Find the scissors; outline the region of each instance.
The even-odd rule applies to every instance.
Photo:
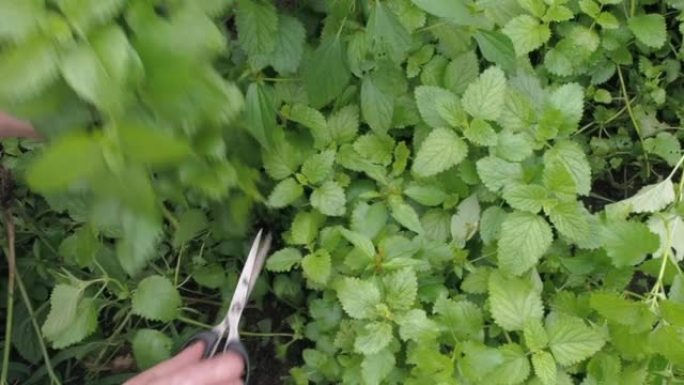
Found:
[[[229,309],[221,322],[211,329],[200,332],[189,339],[184,346],[184,348],[198,342],[204,342],[205,346],[203,352],[202,359],[210,358],[217,354],[232,351],[240,355],[245,363],[245,379],[243,383],[247,384],[250,367],[248,354],[245,347],[240,340],[238,328],[242,313],[262,268],[271,243],[271,236],[269,232],[262,241],[262,231],[260,229],[253,242],[232,298]]]

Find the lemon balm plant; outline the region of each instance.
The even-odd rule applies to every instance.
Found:
[[[1,26],[0,99],[11,112],[30,119],[50,139],[43,149],[12,143],[6,161],[44,201],[19,188],[19,212],[44,214],[18,218],[28,234],[20,242],[40,268],[18,271],[45,289],[28,295],[49,300],[49,304],[33,310],[28,299],[16,308],[41,322],[19,324],[12,342],[25,361],[51,369],[49,346],[72,360],[50,377],[67,377],[72,364],[100,380],[114,369],[104,365],[130,349],[139,368],[166,358],[193,327],[211,321],[196,305],[206,295],[213,311],[222,305],[217,293],[234,279],[233,264],[252,216],[281,228],[279,245],[265,266],[273,274],[261,282],[265,301],[287,305],[292,332],[277,340],[272,355],[284,359],[289,372],[270,383],[419,384],[663,384],[681,381],[684,358],[679,348],[684,322],[681,229],[681,2],[644,0],[484,0],[134,1],[64,1],[0,2],[14,22]]]

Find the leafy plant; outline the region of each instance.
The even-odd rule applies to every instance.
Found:
[[[681,381],[684,359],[679,348],[684,314],[682,288],[682,188],[680,44],[681,5],[678,1],[566,0],[432,0],[276,2],[241,0],[157,3],[149,1],[103,2],[86,12],[68,1],[0,5],[18,16],[0,31],[4,44],[0,58],[1,98],[14,112],[32,119],[54,141],[33,152],[14,143],[7,164],[25,174],[29,186],[44,195],[51,210],[69,213],[67,236],[52,223],[49,236],[38,236],[35,259],[45,262],[22,274],[51,290],[50,309],[43,307],[42,335],[55,349],[102,340],[117,344],[117,348],[92,348],[98,364],[127,342],[143,369],[169,356],[192,329],[177,326],[210,322],[189,306],[202,295],[221,289],[221,300],[230,294],[251,211],[282,229],[279,246],[269,258],[261,291],[294,309],[286,324],[293,331],[277,341],[275,354],[288,362],[290,383],[400,384],[660,384]],[[20,207],[41,212],[47,204],[23,191]],[[29,363],[39,361],[23,341],[15,347]],[[19,223],[31,232],[39,228],[28,214]],[[225,13],[228,21],[223,31],[213,20]],[[101,325],[113,321],[115,332],[102,334]],[[55,268],[60,255],[70,263],[66,269]],[[28,250],[35,236],[19,240]],[[45,25],[64,33],[45,33]]]

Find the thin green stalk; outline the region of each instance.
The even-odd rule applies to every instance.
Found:
[[[11,347],[12,328],[13,320],[14,296],[14,290],[13,285],[8,287],[7,302],[7,315],[5,325],[6,325],[3,355],[2,362],[2,369],[0,375],[0,384],[6,384],[9,370],[9,359]]]
[[[628,94],[620,66],[616,66],[621,88],[625,101],[628,114],[635,128],[638,137],[641,144],[644,155],[644,160],[646,164],[646,177],[648,178],[650,175],[650,164],[648,154],[646,150],[643,138],[640,127],[633,112]]]
[[[187,324],[200,327],[202,328],[206,328],[208,329],[212,327],[212,326],[186,317],[181,315],[180,315],[176,317],[176,319]]]
[[[17,285],[19,288],[22,298],[30,316],[33,328],[36,334],[47,372],[52,384],[61,385],[61,383],[58,379],[53,370],[47,350],[47,349],[42,338],[40,327],[37,322],[33,308],[31,304],[30,299],[22,281],[21,276],[18,271],[15,273]]]

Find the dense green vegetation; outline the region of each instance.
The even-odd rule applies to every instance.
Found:
[[[6,256],[17,259],[13,285],[7,264],[0,284],[4,319],[2,380],[24,383],[115,383],[174,354],[188,336],[222,317],[250,239],[262,225],[276,231],[276,244],[243,325],[263,383],[326,384],[672,384],[684,381],[684,239],[681,136],[684,100],[681,76],[682,40],[681,0],[276,0],[0,0],[0,107],[33,123],[46,141],[5,140],[2,144],[2,179],[3,227],[14,228],[15,237],[2,237]]]

